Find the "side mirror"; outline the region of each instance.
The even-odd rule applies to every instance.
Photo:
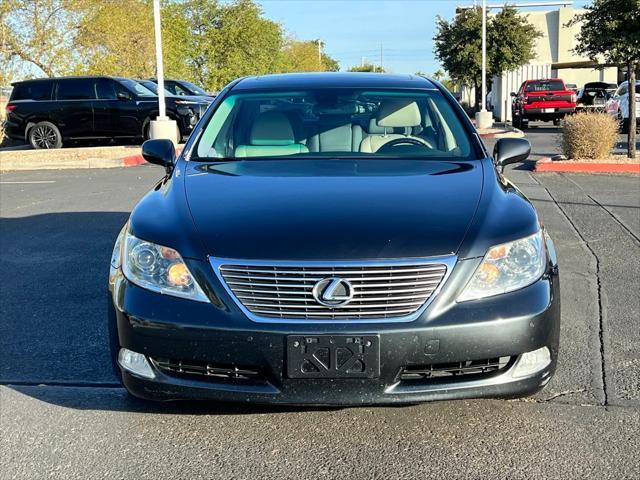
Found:
[[[531,150],[531,146],[528,140],[521,138],[502,138],[504,139],[499,139],[494,148],[493,157],[494,155],[494,162],[500,173],[502,173],[505,165],[521,162],[527,159]]]
[[[125,92],[118,92],[117,95],[118,100],[124,101],[128,101],[131,100],[131,96],[129,93]]]
[[[152,139],[144,142],[142,146],[142,156],[147,162],[165,167],[168,174],[172,171],[176,158],[175,147],[172,141],[167,139]]]
[[[515,92],[511,92],[510,95],[512,97],[516,97],[517,95],[517,93]]]

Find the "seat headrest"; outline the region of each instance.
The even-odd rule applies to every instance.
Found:
[[[403,98],[384,100],[380,106],[377,116],[377,124],[381,127],[410,127],[419,126],[421,122],[421,117],[420,110],[417,104],[414,100]]]
[[[386,128],[379,125],[377,120],[375,117],[370,119],[369,123],[368,132],[370,134],[383,134],[388,133],[387,130],[392,130]]]
[[[294,135],[291,123],[287,116],[283,112],[273,111],[269,111],[261,114],[257,117],[252,127],[250,138],[251,145],[260,146],[276,146],[291,145],[295,143]]]

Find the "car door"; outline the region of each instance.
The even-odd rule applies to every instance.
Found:
[[[142,132],[144,117],[144,110],[142,99],[119,81],[115,80],[110,80],[115,92],[116,100],[112,101],[114,106],[113,117],[115,127],[114,132],[114,137],[133,138],[142,137]],[[132,81],[127,81],[130,83],[136,83]]]
[[[119,128],[117,111],[119,105],[112,79],[104,78],[97,78],[94,82],[94,86],[96,94],[96,99],[94,102],[94,127],[96,136],[108,138],[112,138],[117,136],[117,132]]]
[[[93,80],[90,78],[66,78],[68,79],[57,79],[56,94],[55,121],[61,132],[63,137],[68,139],[79,138],[89,138],[94,136],[93,115],[93,101],[95,98],[95,90],[93,86]]]

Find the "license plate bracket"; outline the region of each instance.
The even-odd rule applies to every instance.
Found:
[[[286,369],[288,378],[376,378],[380,376],[380,340],[378,335],[292,335],[287,337],[287,348]]]

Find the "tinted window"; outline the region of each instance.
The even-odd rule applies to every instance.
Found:
[[[58,81],[58,85],[57,100],[78,100],[95,99],[94,79],[65,79]]]
[[[562,91],[566,89],[562,81],[557,80],[555,81],[535,81],[527,83],[525,90],[528,92],[551,91]]]
[[[192,94],[186,90],[182,87],[176,82],[172,81],[165,81],[165,90],[168,90],[172,94],[178,96],[184,96]]]
[[[15,85],[11,96],[11,100],[51,100],[52,81],[38,81],[36,82],[23,83]]]
[[[329,89],[319,88],[305,91],[239,93],[225,98],[204,128],[192,159],[241,158],[333,158],[337,155],[344,158],[404,158],[466,160],[476,158],[470,143],[469,137],[456,113],[445,97],[438,90],[402,91],[374,91],[351,88]]]
[[[193,93],[191,94],[200,95],[208,95],[206,91],[205,90],[190,82],[185,81],[181,81],[182,85],[188,89]]]
[[[119,91],[123,91],[127,93],[134,92],[137,96],[148,97],[152,97],[157,96],[153,92],[141,84],[135,81],[127,79],[122,79],[117,82],[126,88],[125,90],[119,89]]]
[[[107,99],[109,100],[116,99],[116,96],[113,83],[111,80],[105,79],[98,79],[95,84],[97,97],[99,99]]]

